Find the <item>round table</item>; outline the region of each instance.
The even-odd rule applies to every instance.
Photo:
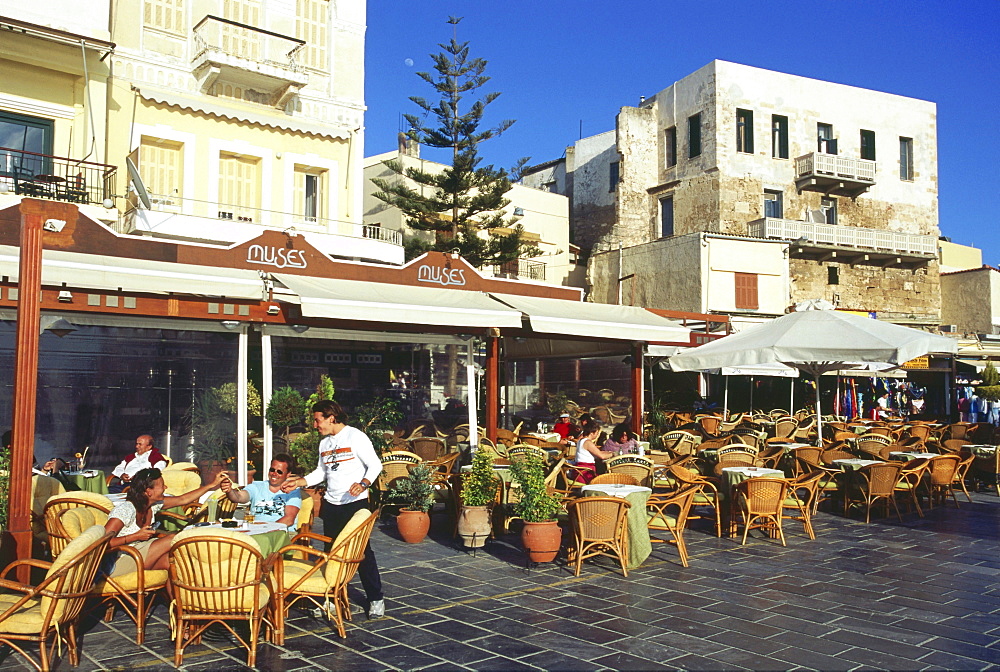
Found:
[[[213,523],[206,525],[201,525],[200,527],[212,529],[229,529],[251,535],[260,547],[262,554],[265,558],[271,554],[278,551],[291,540],[286,526],[281,523],[261,521],[256,521],[252,523],[241,522],[236,528],[224,528],[221,523]]]
[[[580,488],[582,496],[609,496],[623,498],[631,504],[627,514],[627,529],[629,548],[629,561],[627,567],[632,569],[642,564],[649,556],[652,550],[647,523],[648,519],[647,510],[647,502],[652,490],[648,487],[617,484],[588,484]]]
[[[81,490],[101,494],[108,494],[106,479],[104,472],[99,470],[84,470],[73,472],[67,471],[63,473],[69,481],[73,483]]]

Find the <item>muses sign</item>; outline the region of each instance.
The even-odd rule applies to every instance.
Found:
[[[422,264],[417,269],[417,281],[445,286],[464,286],[466,282],[463,269],[453,269],[445,267],[433,266],[426,264]]]
[[[301,250],[289,249],[282,247],[255,244],[248,247],[246,262],[249,263],[273,266],[277,268],[307,268],[307,262],[304,254]]]

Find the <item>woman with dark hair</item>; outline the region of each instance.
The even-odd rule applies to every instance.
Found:
[[[109,514],[105,530],[116,534],[108,546],[113,549],[127,544],[139,551],[143,559],[143,565],[146,570],[165,570],[168,566],[168,553],[174,534],[156,537],[154,517],[164,507],[170,508],[185,505],[198,500],[201,496],[218,488],[226,476],[224,472],[218,473],[212,483],[178,496],[164,495],[165,487],[160,470],[156,468],[147,468],[139,471],[131,479],[125,501],[116,505]],[[136,571],[135,562],[130,554],[120,553],[109,575],[113,577]]]
[[[611,452],[603,450],[597,446],[596,440],[601,431],[600,425],[592,419],[583,424],[581,437],[578,441],[574,464],[578,467],[576,481],[587,484],[597,475],[596,459],[607,459],[615,455]]]
[[[613,428],[609,437],[602,446],[602,450],[610,452],[616,455],[621,455],[639,453],[639,446],[637,441],[626,423],[620,423]]]

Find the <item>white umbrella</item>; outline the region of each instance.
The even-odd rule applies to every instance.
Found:
[[[958,342],[950,338],[855,315],[831,310],[805,310],[788,314],[766,323],[750,327],[740,332],[672,356],[670,363],[674,370],[702,370],[779,363],[796,368],[816,377],[817,395],[816,409],[818,440],[821,446],[822,427],[819,397],[819,376],[828,371],[853,368],[866,363],[880,363],[900,365],[916,357],[931,353],[956,353]]]

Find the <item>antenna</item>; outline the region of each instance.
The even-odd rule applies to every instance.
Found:
[[[132,187],[141,203],[145,209],[150,210],[151,206],[150,198],[139,173],[138,169],[130,158],[126,156],[126,164]]]

